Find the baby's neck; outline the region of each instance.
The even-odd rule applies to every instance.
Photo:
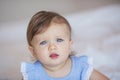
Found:
[[[52,77],[58,78],[63,77],[64,77],[70,73],[72,65],[71,60],[69,57],[64,63],[59,66],[55,67],[46,67],[44,66],[45,69],[49,76],[50,75]]]

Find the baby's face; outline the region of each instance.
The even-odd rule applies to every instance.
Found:
[[[68,26],[65,24],[58,24],[52,23],[48,29],[43,33],[38,34],[33,37],[32,43],[32,47],[29,48],[30,50],[33,54],[34,55],[36,56],[39,61],[41,61],[42,64],[45,65],[53,66],[61,64],[65,61],[66,61],[71,51],[71,48],[72,42],[70,38],[70,32]]]

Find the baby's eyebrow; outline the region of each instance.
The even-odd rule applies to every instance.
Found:
[[[58,37],[64,37],[64,35],[57,35],[59,36],[55,36]]]
[[[42,38],[38,36],[36,36],[35,39],[36,43],[37,42],[45,40],[45,38]]]
[[[45,41],[47,39],[45,38],[39,38],[38,41]]]

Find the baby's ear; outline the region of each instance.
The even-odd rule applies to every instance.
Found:
[[[35,55],[34,50],[35,49],[31,46],[28,47],[28,48],[31,54],[34,55]]]
[[[71,38],[70,42],[71,46],[72,46],[74,42]]]
[[[35,52],[34,47],[30,46],[28,48],[31,54],[31,61],[35,62],[37,59]]]

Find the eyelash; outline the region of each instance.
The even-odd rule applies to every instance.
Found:
[[[60,38],[57,38],[57,42],[63,42],[64,40]]]
[[[59,38],[58,39],[57,37],[56,42],[60,43],[64,41],[63,39]],[[40,42],[40,45],[44,45],[47,44],[47,41],[44,41]]]
[[[44,45],[48,42],[47,41],[44,41],[40,42],[40,45]]]

